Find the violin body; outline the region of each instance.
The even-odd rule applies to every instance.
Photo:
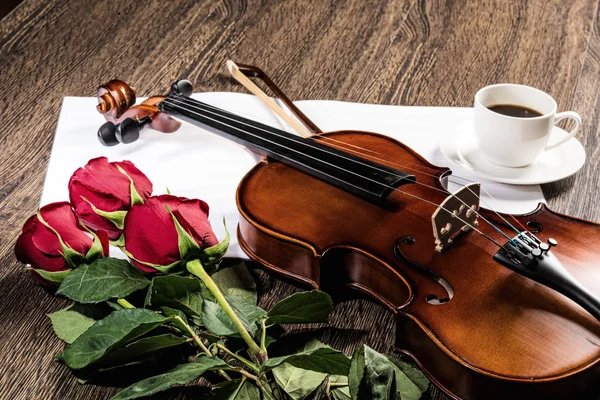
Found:
[[[384,204],[373,204],[281,163],[266,159],[249,172],[238,186],[237,203],[241,216],[238,232],[239,243],[249,257],[271,271],[312,288],[335,292],[347,288],[370,297],[397,315],[397,338],[394,350],[409,356],[422,367],[432,381],[454,399],[531,399],[597,399],[600,392],[600,324],[582,308],[564,296],[499,264],[491,258],[498,247],[473,231],[464,233],[443,253],[436,251],[431,229],[432,206],[400,192],[391,193]],[[595,294],[600,294],[600,268],[596,267],[600,256],[600,225],[555,213],[541,204],[535,212],[515,217],[524,225],[534,227],[540,240],[550,234],[560,244],[552,251],[562,260],[569,272]],[[373,151],[376,156],[432,175],[419,175],[420,182],[443,189],[450,170],[432,165],[402,143],[378,134],[352,131],[324,133],[318,140],[329,138]],[[401,190],[440,204],[448,194],[419,185],[405,185]],[[448,297],[447,290],[435,280],[419,272],[415,265],[425,266],[451,284],[455,296],[440,305],[427,300]],[[481,216],[502,227],[502,220],[492,211],[480,209]],[[488,224],[478,224],[481,231],[490,235],[496,234]]]
[[[258,67],[239,65],[237,71],[263,80],[313,136],[302,137],[253,121],[191,98],[192,86],[188,81],[176,81],[167,96],[153,97],[135,106],[135,92],[122,81],[111,81],[98,90],[99,110],[108,120],[98,131],[99,142],[107,146],[135,142],[144,126],[167,133],[175,131],[182,120],[214,132],[265,156],[240,182],[235,199],[241,215],[238,230],[238,242],[250,258],[281,277],[333,294],[363,295],[381,304],[397,316],[395,351],[411,357],[438,387],[455,399],[583,399],[598,400],[600,390],[600,225],[554,212],[542,205],[529,214],[512,216],[479,207],[479,186],[471,183],[452,195],[445,188],[452,171],[432,165],[404,144],[383,135],[357,131],[321,132]]]

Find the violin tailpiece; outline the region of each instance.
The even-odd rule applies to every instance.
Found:
[[[477,218],[480,205],[479,201],[480,197],[480,183],[470,183],[453,194],[449,195],[438,207],[432,216],[433,235],[435,239],[436,251],[441,252],[453,243],[453,240],[462,232],[466,232],[471,230],[478,225]]]

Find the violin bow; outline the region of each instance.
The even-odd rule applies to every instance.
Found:
[[[234,79],[246,88],[253,94],[259,98],[265,105],[285,122],[294,129],[297,134],[304,137],[309,137],[316,133],[322,132],[296,108],[291,108],[286,99],[282,99],[294,114],[300,118],[306,126],[301,125],[298,121],[285,112],[283,108],[278,105],[273,98],[270,97],[244,74],[236,63],[231,60],[227,60],[226,65],[228,70]],[[265,75],[262,71],[255,67],[249,66],[244,66],[247,71],[264,80]],[[273,91],[273,85],[266,82]],[[277,93],[279,96],[281,99],[281,93]]]

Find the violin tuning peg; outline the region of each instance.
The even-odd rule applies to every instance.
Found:
[[[171,87],[171,91],[175,93],[180,94],[187,97],[191,96],[193,92],[193,86],[189,80],[180,80],[175,82],[174,82]]]
[[[116,126],[115,136],[119,143],[120,142],[126,144],[134,142],[139,139],[140,132],[144,127],[152,122],[151,118],[148,116],[136,119],[128,118],[124,119],[121,123]]]
[[[118,141],[125,144],[133,143],[139,138],[141,129],[140,125],[136,121],[131,118],[127,118],[117,125],[115,135]]]
[[[107,147],[117,145],[119,141],[116,136],[116,130],[117,128],[115,124],[111,122],[107,122],[101,126],[98,131],[97,136],[101,144]]]

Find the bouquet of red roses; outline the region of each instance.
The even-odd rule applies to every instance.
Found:
[[[67,344],[57,357],[83,382],[115,382],[115,377],[124,378],[130,385],[116,395],[113,399],[130,399],[152,395],[174,386],[188,384],[203,375],[211,384],[210,397],[228,399],[303,399],[323,385],[322,393],[336,399],[391,398],[418,399],[428,386],[428,380],[412,365],[380,354],[365,346],[358,348],[352,358],[316,340],[301,344],[293,351],[270,358],[271,347],[276,354],[276,341],[285,341],[282,326],[290,324],[327,322],[333,301],[321,291],[300,292],[280,301],[268,311],[258,307],[255,282],[243,262],[223,267],[222,260],[229,246],[229,234],[219,242],[209,222],[209,207],[203,200],[178,197],[170,194],[153,196],[151,181],[129,161],[111,162],[102,157],[88,161],[86,166],[75,171],[69,182],[69,202],[52,203],[43,207],[26,222],[15,248],[16,255],[45,289],[74,302],[66,308],[49,315],[56,335]],[[109,257],[109,243],[120,249],[130,260]]]

